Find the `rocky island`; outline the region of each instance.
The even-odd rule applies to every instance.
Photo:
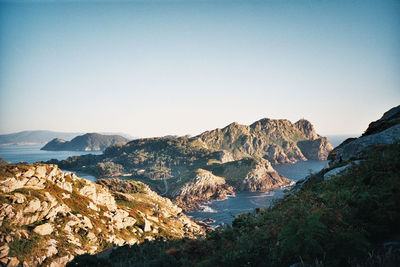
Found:
[[[117,135],[106,135],[95,133],[88,133],[83,135],[77,136],[70,141],[62,140],[64,139],[55,138],[42,147],[41,150],[56,151],[104,151],[108,147],[117,144],[126,144],[129,140],[124,137]]]
[[[262,119],[248,126],[232,123],[224,128],[205,132],[195,137],[171,137],[136,139],[124,145],[120,144],[108,147],[102,155],[85,155],[72,157],[62,161],[54,161],[48,162],[58,164],[62,169],[77,170],[92,173],[100,177],[111,177],[122,176],[141,181],[147,184],[154,190],[173,200],[177,204],[186,211],[198,208],[200,202],[216,199],[222,199],[235,191],[266,191],[282,187],[291,183],[289,179],[281,176],[274,170],[271,164],[295,162],[310,159],[325,159],[332,148],[327,138],[319,136],[310,122],[303,120],[293,123],[287,120],[280,120]]]
[[[203,228],[182,213],[180,208],[174,205],[169,199],[159,196],[143,183],[131,181],[100,180],[98,184],[80,178],[73,174],[64,172],[54,165],[44,164],[6,164],[0,168],[0,265],[9,266],[63,266],[75,256],[87,253],[91,254],[104,251],[115,246],[132,245],[146,240],[178,238],[193,238],[204,233]]]

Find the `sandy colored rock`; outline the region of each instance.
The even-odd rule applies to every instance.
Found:
[[[39,199],[35,198],[36,199],[31,200],[28,205],[24,210],[23,212],[26,213],[33,213],[39,210],[41,206],[41,203]]]
[[[9,248],[8,244],[4,244],[0,246],[0,258],[3,258],[7,256],[9,252],[10,249]]]
[[[52,233],[53,231],[53,227],[50,223],[46,223],[35,227],[33,231],[41,235],[48,235]]]

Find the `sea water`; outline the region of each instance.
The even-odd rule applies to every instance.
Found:
[[[9,162],[14,163],[25,162],[29,163],[40,162],[44,162],[53,159],[62,160],[67,158],[73,156],[88,154],[93,154],[97,155],[103,153],[100,151],[45,151],[40,149],[44,145],[31,145],[29,146],[0,146],[0,157]],[[79,177],[93,181],[96,181],[96,177],[92,175],[80,172],[75,172]]]
[[[196,211],[187,213],[188,215],[197,220],[203,220],[209,218],[213,219],[216,222],[208,223],[212,226],[216,226],[220,224],[231,224],[235,216],[239,214],[252,211],[256,208],[266,207],[270,206],[275,199],[282,198],[284,194],[283,189],[279,189],[266,192],[236,192],[235,196],[228,196],[226,199],[218,201],[211,201],[200,205],[201,209]],[[304,161],[291,164],[282,164],[273,166],[279,174],[288,178],[295,182],[303,179],[311,173],[317,172],[328,166],[328,161],[309,161]]]

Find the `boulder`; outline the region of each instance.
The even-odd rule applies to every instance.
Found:
[[[0,258],[3,258],[7,256],[9,252],[10,249],[9,248],[8,244],[4,244],[0,246]]]
[[[42,165],[40,165],[36,167],[35,176],[39,178],[46,178],[46,173],[47,169],[46,166]]]
[[[25,208],[23,212],[26,213],[33,213],[37,211],[41,208],[41,203],[39,199],[35,198],[36,199],[31,200],[26,208]]]
[[[65,267],[66,264],[73,259],[73,257],[72,255],[69,255],[65,256],[57,258],[50,263],[49,267]]]
[[[57,254],[58,253],[57,246],[57,241],[53,239],[51,239],[47,241],[46,244],[47,249],[46,253],[46,257],[48,257],[48,258],[53,256]]]
[[[146,219],[144,219],[144,229],[143,227],[144,232],[148,232],[152,230],[151,229],[152,223],[151,223]]]
[[[8,260],[7,267],[15,267],[19,266],[20,262],[19,261],[16,257],[10,257]]]
[[[52,233],[53,231],[53,227],[50,223],[46,223],[41,225],[40,225],[34,228],[34,232],[39,234],[40,235],[48,235]]]

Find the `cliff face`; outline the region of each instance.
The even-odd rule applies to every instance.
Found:
[[[221,150],[229,152],[235,160],[250,156],[261,157],[267,159],[273,164],[288,163],[310,159],[325,160],[328,154],[333,148],[327,139],[318,135],[315,131],[311,123],[306,120],[300,120],[294,124],[287,120],[280,120],[262,119],[250,125],[250,126],[233,123],[222,129],[218,129],[206,132],[192,138],[192,144],[216,151]]]
[[[128,142],[128,139],[118,135],[103,135],[95,133],[89,133],[84,135],[78,136],[69,141],[57,138],[54,139],[41,148],[41,150],[60,151],[104,151],[108,147],[120,143],[124,144]]]
[[[379,149],[379,147],[390,145],[400,140],[400,106],[397,106],[386,112],[379,120],[372,122],[361,137],[349,139],[345,141],[333,150],[329,155],[330,165],[333,165],[348,161],[361,160],[366,158],[372,149]]]
[[[45,164],[17,165],[9,164],[0,168],[0,262],[8,266],[15,266],[19,264],[26,266],[37,266],[41,265],[58,266],[63,266],[76,255],[87,253],[97,253],[114,246],[130,245],[158,237],[165,238],[171,238],[193,237],[203,234],[203,230],[181,212],[182,210],[176,206],[168,199],[159,196],[143,183],[130,181],[110,180],[102,181],[98,184],[79,178],[73,174],[63,172],[54,165]]]

